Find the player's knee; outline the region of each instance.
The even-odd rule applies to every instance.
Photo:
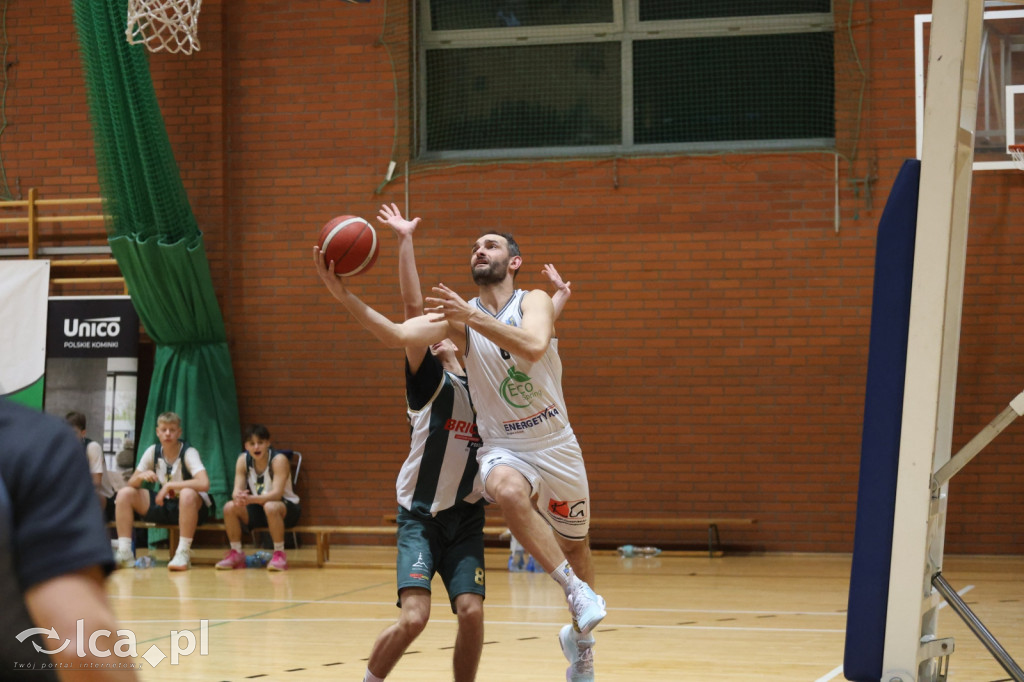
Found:
[[[225,518],[233,516],[237,516],[239,512],[239,508],[233,500],[228,500],[222,508],[222,513]]]
[[[488,477],[488,492],[498,504],[504,507],[525,504],[530,504],[530,487],[525,478],[517,472],[512,471],[512,475],[506,475],[498,477]]]
[[[456,610],[457,616],[460,626],[467,625],[477,625],[483,622],[483,607],[481,599],[476,599],[469,598],[465,599],[457,599],[456,604]]]
[[[126,504],[131,505],[139,489],[129,486],[125,486],[118,490],[115,497],[115,505],[119,505]]]
[[[269,501],[264,504],[264,511],[267,516],[274,516],[283,517],[286,510],[284,503],[280,501]]]
[[[400,625],[410,639],[418,636],[425,628],[429,619],[429,611],[412,610],[411,611],[402,613],[400,619]]]
[[[184,488],[178,491],[179,506],[194,506],[198,507],[200,500],[199,494],[194,490],[190,488]]]

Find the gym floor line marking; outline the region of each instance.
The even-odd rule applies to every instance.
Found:
[[[844,633],[844,629],[827,628],[767,627],[732,626],[692,625],[621,623],[607,632],[631,629],[702,630],[747,632]],[[360,623],[372,622],[393,623],[394,617],[383,618],[258,618],[250,616],[234,619],[210,619],[210,627],[235,623],[253,624],[276,623]],[[560,622],[504,621],[485,619],[485,624],[491,626],[560,627],[565,624]],[[186,622],[194,619],[183,619],[125,620],[122,624],[149,624]],[[435,619],[431,622],[457,625],[457,619]]]
[[[231,622],[259,619],[264,614],[280,612],[295,608],[298,608],[299,604],[294,603],[282,600],[283,606],[266,610],[245,616],[234,621],[230,621],[221,619],[204,619],[211,623],[209,627],[216,627]],[[358,588],[344,592],[340,592],[327,598],[329,598],[358,592],[368,588],[377,587],[391,583],[381,583],[377,585]],[[162,641],[164,636],[157,637],[137,642],[137,646],[148,643]],[[164,622],[183,622],[181,618]],[[184,619],[184,622],[191,622],[196,619]]]
[[[758,610],[693,609],[653,608],[642,607],[615,606],[614,612],[711,614],[766,615],[770,617],[781,616],[846,616],[845,612],[800,610],[794,611],[771,610],[773,611]],[[264,604],[277,603],[300,605],[308,604],[382,606],[395,607],[395,601],[359,601],[320,599],[300,600],[287,600],[203,597],[203,602],[229,602],[240,603],[255,602]],[[487,602],[486,609],[564,610],[566,605],[518,605]],[[110,595],[114,597],[134,601],[147,599],[152,600],[182,601],[181,597]]]
[[[814,682],[828,682],[833,679],[837,676],[842,673],[843,669],[843,665],[841,665],[829,672],[824,676],[819,678]]]

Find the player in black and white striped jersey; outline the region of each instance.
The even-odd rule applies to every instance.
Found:
[[[364,682],[383,681],[426,625],[430,611],[432,575],[440,573],[447,588],[453,612],[458,616],[458,630],[453,655],[454,680],[461,682],[475,680],[483,645],[483,600],[485,592],[482,489],[475,455],[480,444],[465,374],[457,359],[457,346],[448,338],[431,344],[415,343],[405,347],[407,413],[411,429],[410,450],[396,481],[398,537],[397,571],[399,619],[378,635],[368,660]],[[404,220],[396,205],[383,206],[377,220],[392,227],[399,240],[399,278],[406,318],[422,315],[423,300],[416,268],[412,236],[420,219]],[[315,250],[318,270],[329,290],[339,298],[340,282]]]

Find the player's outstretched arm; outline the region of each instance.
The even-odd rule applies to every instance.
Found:
[[[334,297],[341,302],[357,321],[388,348],[405,348],[411,346],[426,347],[441,340],[450,334],[450,324],[438,324],[445,321],[441,318],[431,318],[425,314],[398,324],[393,322],[369,306],[348,289],[342,280],[334,274],[334,263],[326,264],[318,247],[314,246],[314,261],[318,274]]]
[[[524,297],[522,305],[523,314],[522,325],[518,327],[506,324],[470,305],[455,292],[440,282],[433,290],[435,296],[426,298],[426,313],[439,315],[437,319],[447,320],[450,325],[465,325],[480,333],[506,351],[531,362],[536,362],[544,355],[552,338],[554,317],[551,299],[543,290],[533,290]]]
[[[391,227],[398,238],[398,247],[399,281],[404,309],[404,319],[420,316],[423,312],[423,298],[415,260],[413,244],[413,234],[421,219],[417,217],[410,220],[403,218],[396,204],[383,204],[377,217],[378,221]]]
[[[556,291],[551,297],[554,310],[554,319],[558,319],[562,312],[571,295],[571,282],[564,282],[558,272],[552,264],[545,264],[542,272],[549,280],[556,289]]]

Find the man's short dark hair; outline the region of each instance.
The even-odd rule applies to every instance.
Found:
[[[244,434],[243,442],[247,442],[254,437],[261,440],[270,440],[270,433],[268,428],[262,424],[251,424],[246,430]]]
[[[66,413],[65,420],[68,424],[81,431],[86,431],[86,417],[83,413],[74,411]]]
[[[511,233],[497,233],[504,238],[505,238],[508,244],[510,257],[513,256],[521,256],[520,248],[517,242]]]

